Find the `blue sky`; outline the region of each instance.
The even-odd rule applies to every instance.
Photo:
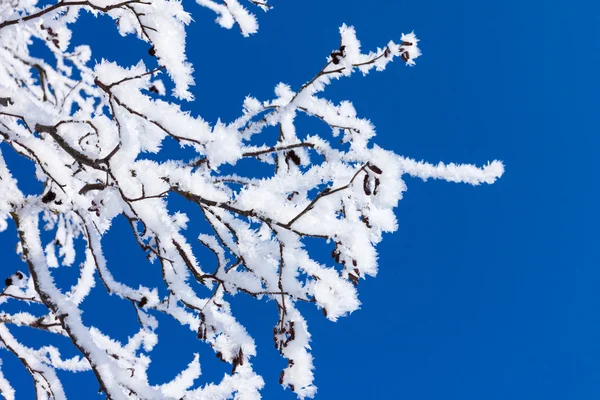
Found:
[[[507,172],[495,185],[478,187],[407,178],[408,191],[397,210],[400,231],[385,238],[380,248],[380,275],[361,283],[362,309],[334,324],[321,317],[318,311],[305,308],[313,341],[319,399],[357,398],[430,399],[590,399],[600,396],[600,269],[597,196],[599,192],[597,155],[599,123],[600,6],[593,2],[522,1],[484,2],[480,1],[292,0],[273,1],[274,9],[261,17],[259,34],[245,40],[236,30],[226,31],[212,22],[213,14],[187,1],[195,20],[188,30],[189,57],[196,69],[196,101],[188,107],[213,123],[219,117],[228,122],[239,114],[243,98],[249,94],[266,99],[280,80],[297,88],[319,70],[330,51],[339,45],[337,29],[343,22],[355,26],[365,49],[374,48],[415,29],[423,52],[414,69],[395,62],[386,72],[335,82],[327,92],[332,100],[352,99],[360,115],[371,119],[377,128],[376,143],[399,154],[429,161],[481,163],[495,159],[504,160]],[[240,297],[234,301],[242,321],[257,340],[259,355],[253,361],[265,380],[264,399],[294,399],[276,383],[283,364],[273,346],[270,331],[276,319],[274,305]],[[159,345],[150,378],[167,379],[191,360],[191,353],[199,350],[206,380],[216,379],[227,369],[187,331],[161,319],[161,329],[176,336],[175,342]],[[79,42],[90,42],[97,58],[124,60],[132,62],[145,55],[146,46],[132,38],[121,39],[106,18],[96,22],[88,15],[77,29]],[[107,257],[120,267],[123,279],[155,279],[156,272],[141,263],[133,240],[118,222],[106,239]],[[91,377],[73,379],[64,374],[71,398],[86,399],[98,388]],[[14,253],[14,230],[1,234],[0,249],[7,259],[0,268],[8,276],[19,262]],[[16,367],[7,372],[23,390],[18,399],[33,398],[27,374],[3,353],[5,364]],[[136,327],[131,315],[108,314],[96,320],[92,323],[111,329]],[[115,309],[120,304],[97,289],[91,299],[90,310]],[[42,343],[43,337],[35,336],[30,343]],[[134,250],[123,255],[121,245]]]

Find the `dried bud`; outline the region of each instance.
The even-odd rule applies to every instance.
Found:
[[[408,62],[410,59],[410,54],[409,56],[408,52],[404,52],[403,54],[402,52],[401,58],[404,60],[402,61]]]
[[[156,52],[154,46],[153,46],[148,50],[148,54],[153,57],[157,56],[156,55]]]
[[[6,107],[10,105],[14,104],[14,102],[11,98],[7,97],[5,98],[0,98],[0,105]]]
[[[50,189],[42,198],[42,202],[46,204],[56,199],[56,194],[51,190]]]
[[[322,310],[324,316],[327,317],[328,313],[327,314],[327,310],[328,309],[324,308]]]
[[[154,93],[159,94],[159,91],[154,85],[150,87],[149,90],[150,92]]]
[[[146,305],[148,301],[146,297],[142,297],[142,299],[138,302],[138,306],[141,308],[142,308]]]
[[[18,272],[17,270],[16,275],[20,280],[23,279],[24,275],[19,271]]]
[[[12,285],[13,281],[12,282],[12,278],[8,277],[10,278],[6,278],[5,283],[6,286],[8,286]]]
[[[362,215],[362,222],[368,227],[366,228],[371,228],[372,226],[370,225],[369,218],[366,216]]]

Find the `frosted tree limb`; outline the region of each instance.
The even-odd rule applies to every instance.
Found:
[[[331,80],[383,70],[395,61],[412,67],[421,53],[414,32],[364,53],[353,27],[343,25],[321,69],[306,76],[306,83],[295,88],[280,82],[270,99],[261,100],[247,96],[238,119],[212,124],[182,108],[178,100],[193,100],[190,89],[194,82],[193,67],[187,59],[185,29],[193,20],[180,2],[165,0],[107,0],[61,1],[39,8],[35,0],[18,0],[0,5],[0,150],[9,148],[36,168],[34,178],[10,169],[0,151],[0,231],[15,223],[18,236],[17,252],[25,264],[7,266],[5,287],[0,293],[0,342],[6,354],[15,356],[32,377],[38,400],[66,398],[56,370],[94,374],[101,393],[109,399],[259,399],[265,380],[253,370],[252,359],[258,355],[255,343],[228,300],[239,293],[248,300],[272,299],[273,327],[265,328],[286,363],[278,382],[301,398],[314,397],[317,391],[308,323],[296,303],[311,303],[333,322],[359,308],[358,288],[362,279],[378,274],[377,246],[385,233],[398,229],[394,210],[406,189],[403,175],[473,184],[492,183],[505,172],[500,160],[482,166],[418,162],[374,145],[375,128],[348,100],[335,104],[325,96]],[[189,352],[189,363],[168,382],[160,385],[148,380],[148,369],[157,340],[168,340],[168,335],[157,332],[159,314],[182,325],[232,370],[218,382],[197,384],[203,368],[197,349]],[[71,27],[83,11],[111,17],[122,35],[133,34],[145,43],[153,61],[125,68],[115,60],[104,60],[91,67],[91,48],[71,45]],[[128,231],[163,281],[154,287],[126,284],[116,279],[119,266],[104,257],[103,239],[118,218],[126,222]],[[124,343],[83,321],[86,299],[95,291],[104,291],[135,312],[135,328]],[[244,37],[257,32],[257,17],[244,6],[267,11],[272,6],[263,0],[196,0],[199,5],[216,12],[219,25],[229,28],[237,25]],[[24,345],[15,326],[66,338],[79,355],[64,359],[60,348],[48,345],[35,349]],[[318,135],[308,135],[296,119],[299,114],[316,119],[324,130]],[[331,250],[331,261],[318,263],[312,241],[320,241]],[[72,266],[75,275],[70,286],[56,283],[56,270]],[[39,193],[25,195],[18,182],[36,179],[43,184]],[[193,218],[172,208],[174,201],[186,201],[199,213]],[[167,139],[176,142],[184,150],[167,158],[161,152]],[[6,399],[15,399],[14,390],[0,371],[0,391]],[[53,59],[34,57],[31,46],[34,41],[44,45]],[[208,250],[209,257],[200,257],[195,244]],[[168,96],[164,79],[172,80],[173,92]],[[279,134],[273,140],[265,133],[271,128]],[[17,312],[1,308],[7,305],[23,307]],[[257,165],[267,172],[256,175]]]

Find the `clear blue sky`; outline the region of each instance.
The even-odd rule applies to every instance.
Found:
[[[321,317],[319,311],[305,308],[313,338],[318,399],[500,399],[591,399],[600,397],[600,246],[598,200],[600,171],[595,160],[599,145],[600,6],[593,2],[526,1],[354,0],[274,0],[275,9],[261,17],[259,34],[245,40],[236,30],[226,31],[212,22],[214,15],[186,0],[195,20],[188,32],[189,56],[196,68],[196,102],[189,107],[211,122],[236,118],[245,94],[269,98],[276,83],[283,81],[296,88],[320,69],[327,54],[339,44],[337,29],[343,22],[355,26],[365,49],[374,48],[413,29],[421,39],[422,56],[413,69],[397,63],[385,72],[337,82],[327,91],[333,100],[352,99],[360,115],[370,118],[378,129],[377,144],[418,160],[479,163],[501,158],[506,164],[506,175],[493,186],[476,187],[407,178],[408,191],[397,210],[400,231],[385,238],[380,249],[380,275],[361,283],[362,309],[334,324]],[[293,399],[290,391],[283,392],[276,381],[284,364],[273,347],[270,331],[277,318],[274,305],[239,296],[234,302],[241,320],[257,340],[259,355],[253,361],[266,380],[264,399]],[[158,344],[151,379],[168,379],[191,360],[191,352],[200,351],[205,379],[216,379],[227,369],[187,331],[161,318],[159,332],[175,335],[175,342]],[[78,30],[80,42],[91,42],[97,58],[120,59],[123,50],[129,63],[146,56],[146,46],[131,38],[122,40],[112,28],[99,35],[92,29],[108,28],[112,22],[105,18],[97,24],[88,16]],[[121,220],[106,240],[107,253],[117,276],[130,282],[159,272],[138,262],[142,259]],[[132,315],[112,314],[94,320],[89,310],[90,322],[116,332],[136,327]],[[88,399],[97,388],[92,377],[65,380],[73,399]],[[11,368],[6,374],[19,382],[17,388],[26,387],[18,399],[34,398],[26,373],[4,352],[1,356]],[[15,268],[13,231],[1,235],[0,250],[8,256],[0,268],[8,276]],[[89,302],[92,310],[115,310],[119,303],[97,288]],[[135,250],[125,255],[119,244]],[[43,336],[36,336],[31,343],[42,343]]]

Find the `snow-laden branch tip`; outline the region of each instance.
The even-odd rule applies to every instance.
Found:
[[[412,159],[401,157],[401,168],[406,174],[423,179],[425,181],[428,179],[442,179],[450,182],[467,183],[474,185],[478,185],[483,183],[492,184],[504,174],[504,166],[501,161],[495,160],[480,168],[470,164],[457,164],[451,163],[446,165],[442,161],[435,165],[422,161],[418,162]]]

